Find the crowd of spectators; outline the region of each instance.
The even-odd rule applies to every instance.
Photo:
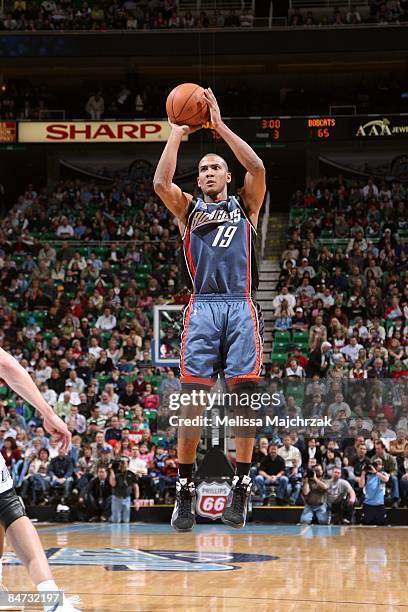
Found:
[[[282,396],[280,410],[283,416],[329,417],[332,425],[282,437],[265,439],[261,455],[255,455],[254,480],[262,500],[267,498],[265,486],[273,484],[277,498],[294,503],[300,500],[301,490],[305,500],[310,493],[309,478],[317,488],[313,512],[322,523],[328,520],[327,491],[324,479],[331,479],[335,467],[352,490],[342,484],[347,499],[365,497],[374,481],[373,498],[382,500],[381,509],[373,516],[368,502],[367,522],[380,520],[386,487],[393,506],[408,505],[408,378],[408,219],[406,207],[407,188],[400,182],[378,181],[371,177],[362,185],[340,177],[313,181],[293,195],[287,245],[281,256],[281,272],[274,301],[275,328],[271,370],[271,384]],[[276,459],[272,464],[269,457],[282,455],[286,464]],[[371,466],[363,469],[368,458],[374,459]],[[308,523],[311,516],[307,511],[302,520]],[[268,452],[268,441],[273,443]]]
[[[316,12],[309,11],[305,13],[297,9],[292,12],[289,19],[290,26],[299,27],[319,27],[357,25],[362,23],[373,24],[396,24],[408,21],[408,4],[406,0],[386,0],[378,0],[370,3],[370,9],[369,14],[365,15],[360,13],[358,5],[352,6],[342,11],[339,7],[335,7],[331,15],[320,15]]]
[[[226,11],[215,10],[210,13],[203,11],[193,13],[188,11],[179,14],[176,0],[136,2],[135,0],[90,2],[84,1],[76,3],[71,0],[44,0],[40,2],[28,2],[24,0],[16,0],[10,3],[0,22],[0,29],[7,31],[60,31],[73,30],[78,31],[89,30],[93,31],[122,30],[132,31],[142,30],[208,28],[239,27],[254,27],[254,16],[251,9],[243,7],[238,13],[234,10]]]
[[[129,521],[132,498],[137,509],[142,499],[169,500],[177,474],[176,435],[173,428],[159,429],[160,416],[168,415],[167,396],[181,389],[176,372],[151,365],[152,311],[153,303],[186,303],[187,296],[179,282],[177,256],[181,241],[173,218],[153,194],[148,181],[135,185],[115,184],[108,189],[75,181],[63,181],[50,191],[30,185],[0,224],[0,342],[30,373],[47,402],[64,418],[73,434],[73,444],[67,456],[60,451],[56,440],[46,435],[37,414],[5,386],[0,386],[0,446],[23,499],[37,503],[62,502],[76,507],[80,516],[94,520]],[[364,522],[386,522],[384,500],[389,498],[394,507],[408,505],[408,350],[408,262],[406,188],[401,182],[378,182],[371,177],[362,185],[339,177],[311,182],[292,196],[287,246],[281,257],[281,272],[273,305],[275,313],[274,348],[266,379],[269,390],[281,397],[277,413],[291,418],[301,415],[331,418],[331,425],[287,432],[278,428],[260,432],[252,467],[254,490],[261,504],[276,496],[280,503],[306,504],[301,521],[353,520],[355,504],[362,501]],[[169,329],[159,349],[164,356],[178,351],[177,330]]]
[[[52,192],[30,185],[0,224],[0,339],[2,347],[7,350],[27,369],[46,400],[66,422],[73,435],[73,445],[67,457],[60,451],[56,440],[45,435],[41,420],[33,410],[4,385],[0,387],[0,439],[1,451],[23,497],[38,503],[48,503],[51,498],[67,504],[75,502],[90,516],[99,510],[87,487],[97,486],[96,478],[106,476],[113,520],[128,520],[130,494],[150,499],[164,499],[177,472],[174,429],[158,430],[158,419],[165,410],[169,393],[179,391],[180,385],[172,370],[154,367],[151,360],[153,303],[185,303],[185,293],[177,291],[178,276],[177,255],[180,243],[174,219],[156,198],[147,182],[131,186],[114,185],[108,189],[73,181],[59,183]],[[161,355],[168,355],[177,337],[173,328],[161,339]],[[138,481],[124,486],[121,480],[121,465],[128,458],[128,468]]]
[[[85,0],[78,2],[71,0],[48,0],[29,2],[25,0],[15,0],[8,3],[0,21],[0,29],[7,31],[62,31],[73,30],[78,31],[89,30],[93,31],[124,30],[130,31],[141,30],[243,27],[248,28],[257,25],[253,11],[243,2],[240,10],[215,10],[210,13],[203,10],[179,12],[177,0],[145,0],[137,2],[134,0],[89,2]],[[399,23],[407,20],[408,13],[406,0],[380,0],[371,2],[369,15],[361,15],[356,5],[343,13],[338,7],[333,10],[333,14],[329,17],[310,12],[304,14],[297,10],[290,14],[289,26],[333,26],[363,23]],[[259,25],[266,26],[268,19],[260,19]],[[280,18],[275,24],[280,26],[284,23]]]

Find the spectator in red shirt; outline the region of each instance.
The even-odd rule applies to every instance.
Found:
[[[178,466],[179,462],[177,456],[177,452],[175,447],[169,447],[168,455],[163,464],[162,473],[159,477],[159,494],[161,499],[165,498],[164,497],[166,488],[173,487],[178,477]]]
[[[294,353],[290,353],[285,367],[290,367],[290,363],[292,359],[296,359],[298,365],[304,368],[306,367],[308,363],[308,359],[301,354],[301,348],[300,346],[296,346],[293,352]]]
[[[157,410],[159,406],[159,396],[153,393],[152,386],[150,383],[146,384],[146,389],[144,393],[143,392],[141,397],[140,402],[143,408],[147,410]]]
[[[4,446],[1,450],[1,453],[5,461],[7,467],[10,468],[12,465],[13,459],[16,463],[22,459],[21,450],[17,446],[15,439],[12,437],[7,437],[4,442]]]

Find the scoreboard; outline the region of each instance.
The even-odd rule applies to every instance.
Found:
[[[265,116],[259,117],[225,118],[226,124],[235,132],[251,144],[258,144],[265,147],[288,143],[339,142],[341,141],[362,142],[408,140],[408,114],[388,115],[282,117]],[[166,141],[171,133],[167,119],[153,119],[117,121],[113,120],[91,121],[0,121],[0,143],[60,143],[124,143],[128,142],[141,143]],[[193,142],[212,142],[221,138],[208,122],[203,128],[184,139]]]
[[[364,141],[404,139],[408,140],[408,114],[404,115],[358,116],[273,117],[245,118],[233,118],[225,120],[227,125],[244,139],[252,143],[267,143],[271,145],[281,143],[301,142]],[[215,141],[220,138],[208,123],[205,127],[207,132],[204,136],[202,131],[197,132],[189,138],[200,135],[206,139]]]

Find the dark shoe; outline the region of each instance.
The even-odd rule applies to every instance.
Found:
[[[392,508],[397,509],[399,508],[399,501],[396,497],[393,501]]]
[[[179,479],[176,483],[176,497],[175,504],[171,520],[171,524],[174,529],[180,532],[188,532],[192,530],[195,524],[195,510],[196,496],[195,487],[193,482],[188,483],[187,479]]]
[[[241,477],[235,476],[233,480],[233,484],[232,489],[228,498],[227,505],[222,517],[222,521],[223,523],[235,528],[241,528],[245,526],[248,502],[251,493],[252,483],[250,476],[245,476]]]

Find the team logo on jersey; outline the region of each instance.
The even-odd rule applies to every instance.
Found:
[[[213,521],[221,517],[227,505],[227,499],[231,489],[230,485],[228,483],[206,482],[202,482],[196,489],[197,500],[196,507],[196,512],[201,516],[211,518]]]
[[[102,566],[109,571],[174,571],[193,572],[226,571],[240,569],[240,564],[250,562],[270,561],[277,560],[278,557],[269,555],[222,552],[162,550],[147,550],[127,548],[88,548],[84,549],[67,547],[47,549],[46,554],[50,565],[67,565]],[[13,553],[5,553],[5,565],[15,565],[20,563]]]
[[[210,224],[217,224],[225,222],[235,223],[234,224],[239,222],[241,218],[241,213],[238,208],[231,211],[227,211],[222,209],[217,209],[211,212],[199,211],[195,212],[192,219],[191,226],[191,231],[193,231],[199,227]]]

